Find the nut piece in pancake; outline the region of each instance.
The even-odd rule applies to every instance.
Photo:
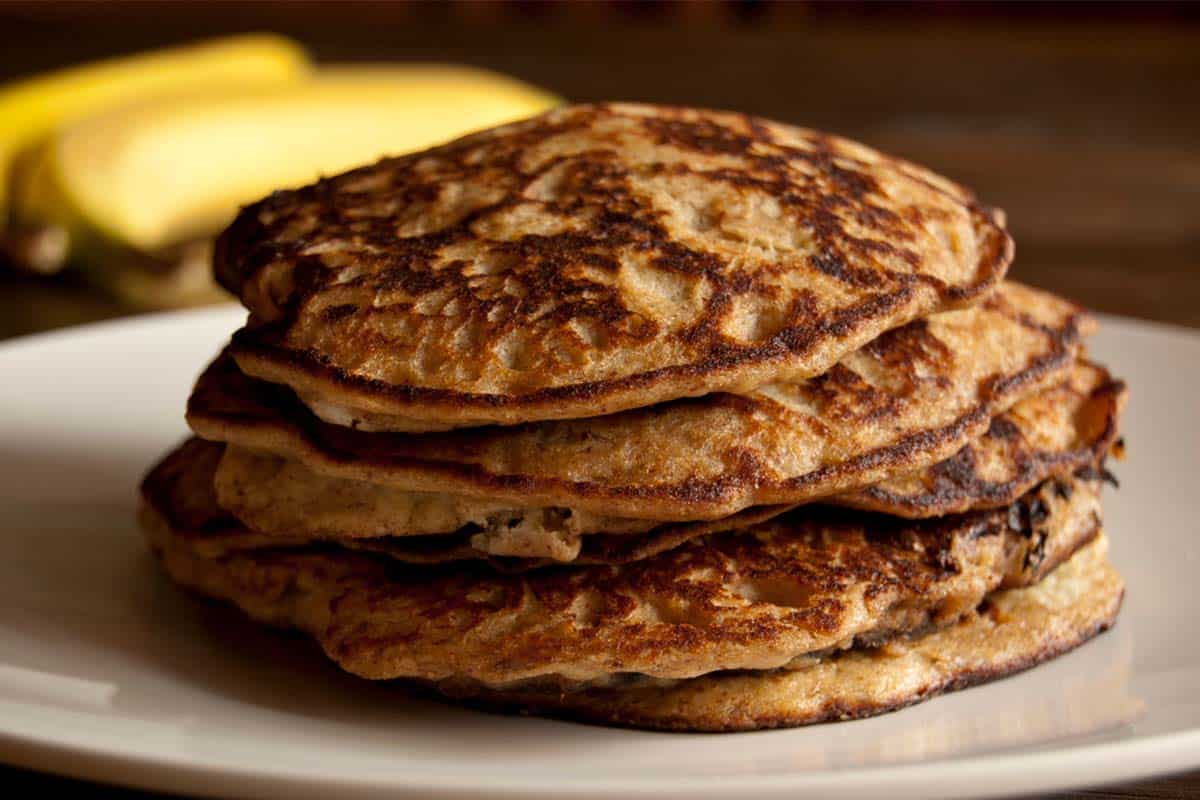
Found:
[[[578,550],[568,563],[572,565],[623,564],[643,559],[679,546],[690,540],[716,533],[734,531],[764,522],[789,510],[789,506],[756,506],[718,520],[670,523],[659,523],[656,527],[641,533],[597,533],[580,537]],[[472,559],[485,559],[496,569],[503,572],[519,572],[542,567],[563,565],[563,559],[544,556],[511,557],[491,547],[491,542],[482,542],[469,533],[438,536],[408,537],[388,537],[339,541],[340,545],[353,549],[380,554],[406,563],[431,564]]]
[[[331,477],[314,472],[297,461],[228,445],[213,478],[218,504],[256,532],[314,539],[364,539],[388,536],[423,536],[454,533],[471,528],[469,548],[484,554],[569,561],[579,555],[583,535],[598,533],[619,534],[644,532],[663,524],[657,521],[607,517],[570,509],[551,507],[533,508],[444,493],[410,492],[386,485]]]
[[[911,518],[933,517],[1008,504],[1048,477],[1068,474],[1082,467],[1102,461],[1118,438],[1119,420],[1129,395],[1123,381],[1113,379],[1105,368],[1086,360],[1075,364],[1064,383],[1024,400],[992,420],[986,432],[950,458],[926,468],[887,479],[875,485],[829,499],[830,503]]]
[[[253,322],[234,339],[233,353],[247,374],[290,385],[317,415],[331,422],[372,430],[415,431],[593,416],[716,391],[745,392],[768,382],[813,377],[891,327],[981,298],[1004,274],[1013,252],[1000,214],[981,207],[968,191],[920,167],[835,136],[732,113],[638,105],[570,106],[410,156],[390,159],[297,190],[279,192],[244,210],[217,243],[217,278],[250,308]]]
[[[761,522],[788,509],[784,506],[754,508],[711,522],[671,523],[613,518],[607,528],[603,519],[555,508],[501,509],[493,514],[483,502],[453,496],[417,495],[368,484],[316,476],[295,463],[281,464],[277,457],[260,455],[193,438],[167,455],[146,478],[149,495],[167,499],[160,505],[187,510],[182,528],[196,532],[188,539],[199,554],[214,558],[239,549],[293,547],[335,540],[344,547],[386,554],[410,563],[429,563],[487,557],[499,569],[511,571],[568,562],[579,564],[614,563],[636,560],[709,533],[736,529]],[[261,492],[254,479],[270,482],[285,472],[314,478],[285,486],[282,492]],[[374,512],[375,493],[399,495],[397,504]],[[483,520],[443,528],[444,520],[455,520],[462,510]],[[392,521],[401,527],[375,529]],[[365,527],[355,511],[367,514]],[[255,523],[271,522],[268,530]],[[412,521],[416,529],[402,527]]]
[[[684,521],[725,517],[752,506],[802,503],[851,490],[946,459],[988,429],[991,418],[1020,400],[1064,380],[1093,322],[1079,307],[1052,295],[1007,282],[979,307],[937,315],[886,333],[818,377],[797,383],[769,385],[746,395],[715,394],[594,418],[421,435],[367,433],[317,421],[286,389],[244,376],[227,356],[218,359],[200,378],[189,402],[188,422],[200,437],[282,455],[326,475],[420,491],[460,494],[528,507],[558,506],[605,516]]]
[[[479,686],[443,684],[440,689],[468,702],[499,709],[613,725],[664,730],[723,732],[785,727],[879,715],[951,691],[1002,678],[1043,663],[1077,647],[1113,625],[1122,603],[1124,583],[1105,556],[1106,542],[1102,535],[1036,586],[992,593],[980,609],[950,626],[913,638],[901,638],[877,647],[855,648],[790,669],[761,672],[724,672],[676,682],[655,682],[635,688],[594,688],[575,692],[519,687],[497,690]]]
[[[481,564],[413,568],[336,549],[279,549],[239,551],[220,558],[204,558],[190,543],[205,534],[182,528],[194,507],[176,513],[170,483],[151,478],[144,485],[143,526],[152,546],[176,581],[212,596],[232,601],[256,619],[306,629],[341,667],[362,677],[474,681],[496,686],[542,677],[604,683],[620,672],[663,678],[689,678],[717,670],[779,668],[805,656],[953,622],[999,587],[1033,583],[1099,531],[1098,481],[1077,480],[1065,493],[1046,487],[1023,499],[1024,506],[936,520],[908,521],[840,509],[808,507],[737,532],[716,534],[630,564],[556,569],[503,576]]]

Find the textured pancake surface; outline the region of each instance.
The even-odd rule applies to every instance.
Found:
[[[476,681],[496,686],[537,678],[606,683],[628,673],[664,678],[688,678],[717,670],[779,668],[799,658],[950,623],[974,609],[993,589],[1034,583],[1100,531],[1097,481],[1050,482],[1008,509],[916,522],[846,510],[809,507],[733,533],[715,534],[630,564],[547,569],[506,576],[479,564],[413,568],[335,548],[245,550],[215,558],[202,556],[192,541],[206,536],[206,520],[194,498],[177,510],[172,480],[153,476],[144,485],[143,525],[151,545],[176,581],[212,596],[232,601],[256,619],[306,629],[341,667],[362,677]]]
[[[1065,378],[1093,321],[1077,306],[1045,293],[1008,282],[978,307],[940,314],[888,332],[819,376],[802,382],[770,385],[747,395],[713,394],[602,417],[430,434],[370,434],[318,421],[283,387],[246,377],[226,355],[202,375],[189,401],[188,421],[198,436],[286,456],[324,474],[418,491],[459,494],[530,506],[559,506],[606,516],[685,521],[722,518],[752,506],[800,503],[855,489],[946,459],[985,431],[994,415]]]
[[[766,383],[815,376],[884,331],[927,314],[973,302],[996,284],[1011,261],[1012,245],[999,214],[979,206],[968,191],[922,168],[834,136],[732,113],[633,105],[570,106],[413,155],[391,159],[301,189],[279,192],[244,210],[217,244],[217,277],[252,310],[252,324],[235,337],[233,353],[248,374],[291,385],[319,416],[333,422],[374,430],[410,431],[591,416],[716,391],[744,392]]]
[[[214,477],[218,503],[252,531],[292,542],[329,539],[360,540],[356,546],[423,563],[493,555],[585,563],[615,563],[640,558],[696,536],[740,526],[786,510],[787,506],[759,507],[708,523],[680,524],[657,530],[663,523],[647,520],[606,517],[560,507],[522,507],[452,494],[409,491],[392,486],[328,476],[281,456],[228,446]],[[1062,384],[1026,399],[992,421],[986,433],[943,462],[848,494],[829,497],[824,502],[912,518],[929,517],[1007,505],[1042,481],[1101,461],[1117,436],[1119,417],[1126,395],[1124,385],[1097,365],[1080,361]],[[256,546],[263,537],[247,536],[232,541],[230,546]],[[205,460],[196,460],[196,470],[205,470]]]
[[[1113,626],[1124,594],[1124,582],[1105,557],[1106,543],[1102,536],[1033,587],[1000,591],[989,596],[981,607],[953,625],[912,638],[902,637],[877,647],[856,648],[789,669],[761,672],[729,672],[632,688],[593,688],[572,692],[521,687],[500,690],[444,683],[442,690],[458,698],[504,710],[631,727],[681,731],[740,731],[793,726],[878,715],[948,692],[1011,675],[1061,655]]]
[[[829,499],[835,504],[911,518],[923,518],[1007,505],[1048,477],[1068,474],[1082,467],[1101,462],[1118,437],[1120,415],[1127,400],[1126,385],[1092,362],[1079,361],[1062,384],[1026,399],[993,419],[985,433],[948,459],[924,469],[889,478],[874,485]]]
[[[181,527],[194,532],[189,541],[201,555],[216,556],[240,549],[302,546],[332,540],[345,547],[381,553],[413,564],[486,558],[497,568],[512,571],[567,562],[579,564],[622,563],[646,557],[708,533],[743,528],[788,510],[787,506],[757,507],[714,521],[674,523],[597,517],[560,508],[504,508],[456,496],[410,493],[355,481],[319,477],[294,463],[282,463],[277,457],[251,453],[193,438],[170,453],[146,476],[150,495],[170,499],[163,506],[193,510]],[[251,482],[279,480],[282,475],[285,484],[280,490],[264,492]],[[301,470],[306,477],[298,482],[285,479]],[[224,474],[231,463],[233,475]]]
[[[486,558],[493,567],[503,572],[520,572],[541,567],[568,564],[572,565],[623,564],[643,559],[674,548],[694,539],[716,533],[740,530],[766,521],[789,510],[789,506],[760,506],[749,508],[728,517],[707,521],[664,523],[642,533],[597,533],[579,537],[574,554],[569,561],[562,557],[497,550],[468,533],[445,536],[393,537],[341,541],[343,546],[383,555],[403,562],[431,564],[470,559]]]
[[[608,517],[557,507],[524,507],[453,494],[405,491],[392,486],[321,475],[296,461],[228,445],[212,480],[216,489],[218,503],[249,528],[260,533],[315,539],[376,539],[380,537],[426,537],[444,544],[445,535],[466,531],[465,554],[525,557],[570,561],[579,555],[583,536],[591,534],[627,534],[644,532],[661,525],[658,521]],[[431,561],[434,553],[445,549],[415,547],[416,560]],[[456,545],[465,537],[455,537]]]

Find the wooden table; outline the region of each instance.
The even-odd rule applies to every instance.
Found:
[[[1018,247],[1015,277],[1070,295],[1102,311],[1200,327],[1200,20],[1195,7],[1163,10],[1101,9],[1099,17],[1064,17],[1022,9],[944,8],[931,20],[908,10],[814,6],[696,6],[647,12],[593,6],[553,9],[465,3],[444,6],[287,6],[259,3],[246,6],[0,6],[0,79],[78,60],[236,30],[273,29],[299,37],[322,58],[339,60],[386,59],[460,61],[520,75],[578,101],[617,98],[734,108],[843,133],[938,169],[974,187],[987,202],[1007,208]],[[128,312],[69,279],[45,283],[9,276],[0,279],[0,338]],[[1159,798],[1200,796],[1200,773],[1070,797]],[[28,791],[63,790],[78,796],[95,790],[85,784],[0,768],[0,782]]]

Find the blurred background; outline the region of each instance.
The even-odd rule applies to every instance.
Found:
[[[932,167],[974,188],[986,202],[1006,209],[1017,243],[1016,277],[1070,295],[1100,310],[1196,326],[1200,320],[1200,4],[1092,3],[513,2],[369,3],[0,2],[0,166],[4,171],[0,337],[157,308],[217,300],[205,274],[209,241],[236,207],[273,188],[374,158],[376,151],[414,148],[559,102],[622,99],[729,108],[840,133]],[[151,60],[43,75],[112,57],[167,48]],[[176,46],[245,33],[282,35],[209,44],[209,50],[176,50]],[[413,69],[413,62],[465,65],[496,73]],[[382,120],[369,116],[380,107],[400,110]],[[355,70],[347,64],[396,64]]]

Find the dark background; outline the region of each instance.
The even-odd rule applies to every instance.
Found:
[[[1104,311],[1200,327],[1200,4],[800,3],[357,3],[0,3],[0,81],[80,61],[231,32],[268,30],[295,36],[321,60],[413,60],[465,62],[510,73],[577,101],[623,99],[730,108],[834,131],[922,163],[974,188],[986,203],[1006,208],[1018,246],[1014,277],[1066,294]],[[0,337],[116,315],[122,310],[67,278],[46,282],[0,274]],[[1200,797],[1200,776],[1088,794],[1109,797]],[[30,791],[66,787],[85,794],[90,787],[0,769],[0,785]]]

